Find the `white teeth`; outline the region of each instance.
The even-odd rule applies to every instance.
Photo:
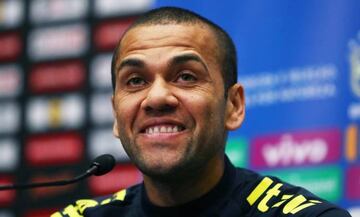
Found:
[[[180,127],[178,126],[153,126],[155,127],[150,127],[145,130],[145,133],[148,134],[165,133],[175,133],[180,131]]]
[[[167,132],[167,128],[165,126],[161,126],[160,129],[160,133],[166,133]]]

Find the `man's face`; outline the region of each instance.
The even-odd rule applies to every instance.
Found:
[[[170,24],[167,25],[140,26],[130,30],[122,39],[121,46],[116,64],[116,87],[113,98],[113,107],[115,116],[114,133],[121,141],[128,155],[144,174],[150,176],[168,176],[172,174],[179,174],[185,171],[203,166],[209,161],[219,163],[222,158],[226,132],[225,121],[226,100],[224,96],[224,86],[219,64],[217,58],[217,47],[213,33],[206,27],[198,25],[182,25]]]

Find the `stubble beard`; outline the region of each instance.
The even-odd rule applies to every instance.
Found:
[[[189,138],[186,142],[186,148],[179,154],[177,159],[172,162],[168,162],[159,156],[144,156],[147,154],[139,150],[137,145],[134,141],[130,141],[126,138],[123,144],[124,148],[128,155],[131,160],[144,175],[149,177],[160,181],[169,182],[181,179],[188,175],[192,171],[197,167],[198,163],[194,162],[191,152],[191,146],[193,143],[193,139]]]
[[[223,146],[219,144],[224,143],[224,133],[222,132],[216,135],[216,132],[211,132],[212,135],[210,139],[205,133],[196,139],[189,137],[185,144],[186,147],[180,155],[180,156],[175,163],[168,164],[160,159],[156,164],[149,162],[148,158],[139,150],[138,146],[134,140],[130,140],[124,133],[120,136],[124,149],[131,160],[144,175],[159,182],[168,183],[177,183],[182,180],[187,180],[192,179],[200,175],[206,166],[207,162],[217,154],[223,151]],[[206,151],[206,153],[201,153],[197,150],[192,149],[194,145],[198,147],[201,140],[203,142],[207,144],[200,144],[209,147]],[[149,161],[154,161],[154,158]],[[158,155],[157,158],[161,158]]]

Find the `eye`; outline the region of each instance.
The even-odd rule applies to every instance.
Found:
[[[127,82],[128,87],[129,86],[136,87],[142,86],[146,84],[146,82],[143,78],[139,77],[134,77],[130,78]]]
[[[187,71],[182,71],[184,72],[181,72],[178,76],[176,80],[178,82],[182,82],[191,83],[197,81],[197,79],[191,72]]]

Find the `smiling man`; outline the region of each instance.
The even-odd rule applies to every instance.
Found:
[[[235,46],[227,33],[214,23],[192,12],[177,8],[159,8],[144,14],[129,28],[120,41],[114,53],[112,67],[112,79],[114,91],[112,101],[115,118],[113,131],[115,136],[119,138],[130,158],[144,175],[144,182],[128,189],[119,191],[113,195],[92,200],[79,200],[51,217],[70,216],[91,216],[95,217],[130,216],[167,216],[171,217],[182,216],[239,216],[322,216],[349,216],[347,212],[315,196],[304,189],[285,183],[274,177],[264,177],[245,169],[235,168],[224,154],[227,132],[239,128],[244,120],[245,112],[244,92],[242,86],[236,82],[237,74]]]

